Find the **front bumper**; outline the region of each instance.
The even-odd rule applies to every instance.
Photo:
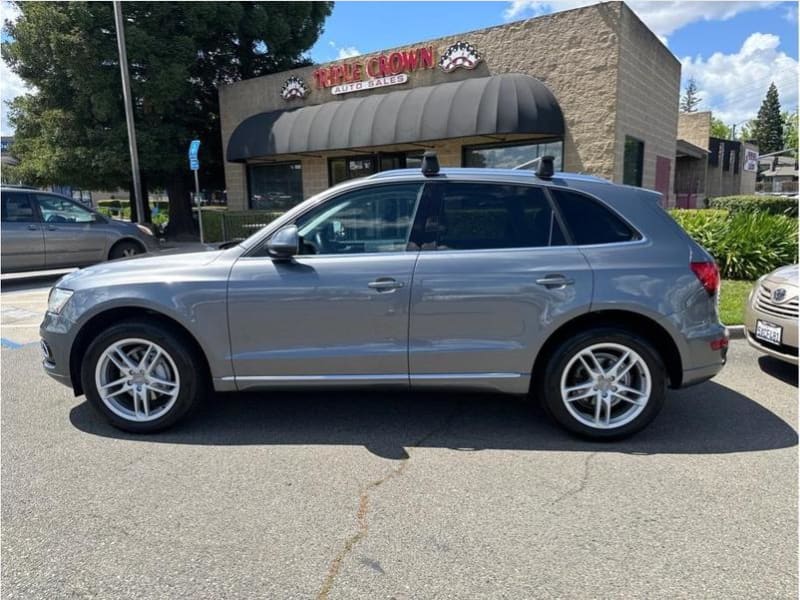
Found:
[[[768,355],[788,363],[798,365],[798,348],[784,345],[776,347],[758,340],[755,336],[753,331],[745,328],[745,335],[748,342],[752,347]]]
[[[47,312],[39,330],[41,340],[40,345],[42,352],[42,365],[45,372],[58,382],[74,389],[70,367],[70,352],[72,341],[72,323],[62,316]]]

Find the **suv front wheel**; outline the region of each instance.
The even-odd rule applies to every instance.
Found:
[[[89,346],[82,365],[82,386],[89,401],[117,428],[136,433],[149,433],[169,427],[185,415],[199,400],[204,390],[202,383],[205,379],[199,369],[202,364],[184,338],[169,328],[146,322],[126,321],[104,330]]]
[[[561,343],[549,359],[539,391],[546,409],[560,425],[581,436],[593,439],[619,439],[634,434],[648,425],[656,416],[663,406],[666,390],[666,381],[664,365],[659,355],[647,340],[635,334],[611,328],[598,328],[580,334]]]

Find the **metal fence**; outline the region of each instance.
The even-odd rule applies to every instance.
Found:
[[[765,181],[756,182],[755,187],[755,192],[767,193],[790,194],[798,193],[798,181],[785,181],[767,180]]]
[[[232,241],[240,241],[248,237],[275,219],[283,214],[283,212],[265,211],[233,211],[204,207],[202,211],[203,235],[205,243],[218,243]]]

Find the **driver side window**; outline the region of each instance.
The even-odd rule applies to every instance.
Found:
[[[422,186],[421,182],[372,187],[343,194],[301,216],[296,222],[302,242],[301,255],[353,254],[357,253],[400,252],[406,249]]]
[[[43,221],[47,223],[89,223],[95,220],[93,212],[89,211],[68,199],[50,195],[37,194],[36,198],[39,205]]]

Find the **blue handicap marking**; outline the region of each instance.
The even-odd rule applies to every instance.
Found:
[[[16,349],[21,348],[23,344],[18,343],[13,341],[6,338],[0,338],[0,346],[4,348]]]

